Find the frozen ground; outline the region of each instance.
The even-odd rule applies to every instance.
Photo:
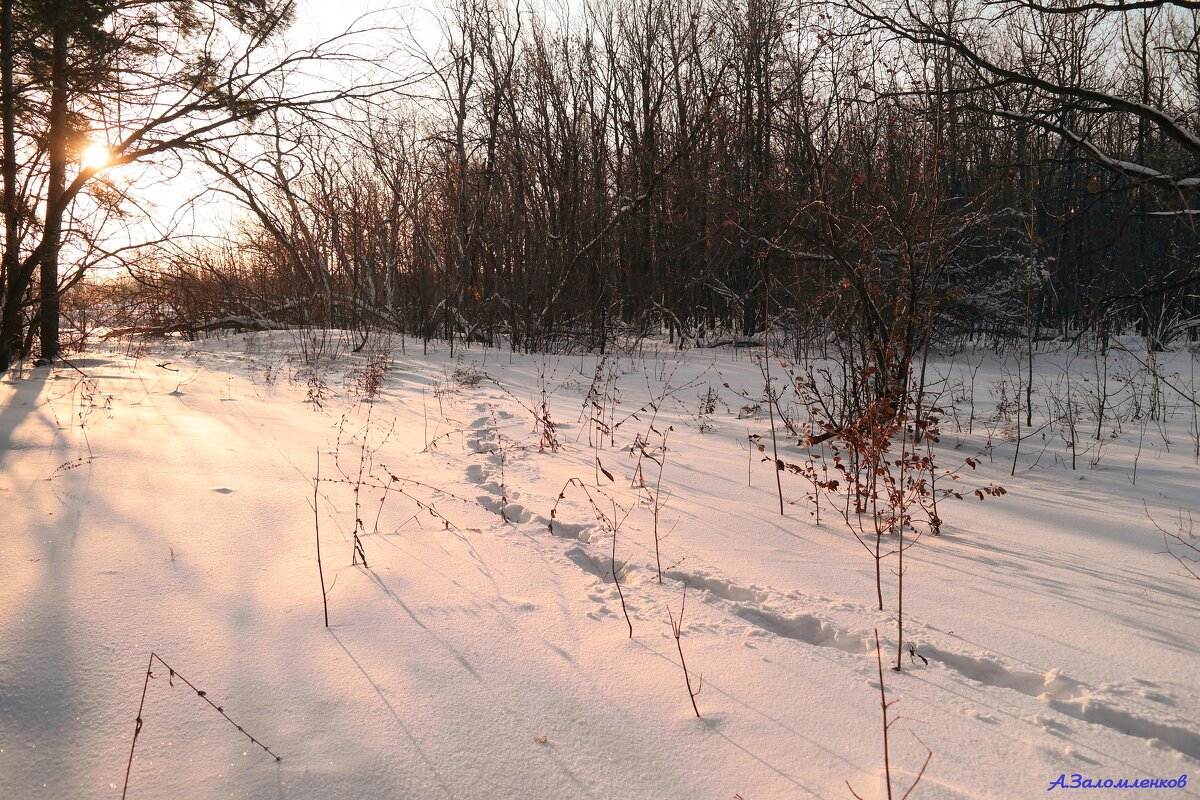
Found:
[[[606,362],[599,373],[613,439],[596,449],[584,402],[598,369],[596,357],[512,356],[494,351],[394,350],[375,403],[360,402],[381,356],[347,355],[327,369],[304,372],[295,341],[285,333],[93,350],[68,367],[27,371],[0,381],[0,798],[119,798],[149,652],[157,653],[283,760],[262,753],[158,664],[150,682],[129,783],[129,798],[835,798],[883,796],[878,682],[871,629],[879,627],[887,658],[896,636],[891,613],[874,609],[873,564],[829,507],[816,527],[802,478],[786,475],[787,516],[779,517],[772,470],[746,442],[770,426],[737,392],[762,397],[762,374],[746,352],[645,352]],[[1087,796],[1196,797],[1200,789],[1200,583],[1180,576],[1146,510],[1166,529],[1200,506],[1193,409],[1168,393],[1167,420],[1106,424],[1101,447],[1082,431],[1075,471],[1058,428],[1026,439],[1013,477],[1011,424],[995,414],[997,402],[1013,396],[1015,363],[980,355],[936,365],[953,379],[941,402],[959,417],[943,426],[943,465],[996,446],[963,481],[1004,485],[1007,497],[943,502],[944,534],[921,539],[906,557],[906,633],[923,657],[884,675],[893,712],[892,761],[897,787],[905,788],[929,748],[934,753],[915,798],[1039,798],[1059,776],[1122,780],[1189,778],[1187,788],[1093,791]],[[656,581],[652,505],[635,485],[635,435],[654,443],[672,425],[662,482],[663,585]],[[1041,418],[1064,391],[1065,354],[1039,356],[1036,403]],[[615,547],[634,635],[631,639],[611,573],[613,540],[577,484],[560,493],[573,477],[588,488],[607,517],[623,518]],[[666,609],[677,616],[684,582],[689,587],[681,640],[703,718],[693,715]],[[318,515],[331,627],[323,627],[311,499],[320,458]],[[369,568],[350,565],[360,462],[362,542]],[[1073,361],[1075,403],[1089,391],[1090,357]],[[557,451],[535,423],[545,387]],[[1168,363],[1180,385],[1196,386],[1186,352]],[[895,607],[895,575],[886,573],[885,605]],[[666,394],[657,414],[639,408]],[[1131,397],[1142,389],[1112,378]],[[642,461],[651,487],[658,468]]]

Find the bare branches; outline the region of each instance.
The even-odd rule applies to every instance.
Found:
[[[22,6],[30,32],[23,42],[13,40],[11,13],[0,59],[4,80],[4,112],[0,117],[5,145],[5,224],[0,289],[0,373],[27,350],[25,300],[40,271],[38,304],[43,355],[52,361],[58,350],[58,297],[92,265],[78,258],[69,270],[58,256],[80,245],[87,251],[113,233],[103,218],[94,229],[69,229],[68,220],[97,206],[118,210],[135,191],[100,176],[132,166],[205,150],[225,152],[255,135],[264,117],[287,113],[312,123],[343,114],[348,103],[366,104],[403,92],[410,79],[386,74],[376,55],[362,50],[364,30],[350,30],[302,49],[276,50],[276,43],[295,10],[291,0],[279,0],[250,7],[233,4],[191,4],[183,17],[134,3],[114,3],[45,19]],[[100,130],[110,154],[104,164],[81,162],[79,152],[92,126]],[[369,81],[341,87],[328,80],[331,69],[363,73],[369,65],[377,74]],[[47,47],[54,51],[53,87],[45,84]],[[56,277],[65,271],[72,277],[60,286]]]
[[[1194,532],[1194,526],[1191,513],[1183,509],[1179,510],[1174,530],[1168,530],[1161,526],[1150,512],[1147,503],[1143,500],[1144,510],[1151,523],[1163,536],[1166,553],[1175,559],[1183,571],[1175,574],[1194,580],[1200,581],[1200,545]]]
[[[937,20],[927,20],[911,15],[904,19],[875,10],[858,0],[848,0],[847,5],[864,18],[878,25],[883,29],[918,44],[946,47],[977,69],[1002,80],[1036,89],[1052,96],[1075,100],[1105,109],[1131,114],[1150,123],[1195,155],[1200,156],[1200,135],[1188,128],[1181,117],[1163,108],[1076,83],[1054,80],[1034,71],[1007,66],[984,52],[983,48],[974,45]]]
[[[826,350],[832,341],[856,359],[885,364],[889,339],[909,354],[981,331],[1007,337],[1051,324],[1076,329],[1099,309],[1113,325],[1128,325],[1170,309],[1195,317],[1195,207],[1200,159],[1200,81],[1192,73],[1200,32],[1177,2],[974,0],[945,4],[847,1],[827,12],[768,3],[734,7],[636,0],[611,10],[589,7],[557,26],[486,0],[458,0],[437,12],[442,48],[410,42],[407,62],[336,96],[329,82],[292,87],[319,62],[317,52],[280,59],[269,75],[248,74],[240,61],[213,83],[179,88],[201,116],[166,118],[119,147],[118,157],[197,158],[218,176],[211,193],[235,198],[249,214],[215,258],[178,246],[161,259],[184,280],[200,280],[231,309],[206,309],[200,320],[259,315],[275,324],[394,330],[421,337],[543,351],[608,351],[615,339],[662,335],[678,347],[726,344]],[[347,39],[324,48],[339,68],[366,71],[379,52],[359,52]],[[1032,251],[1044,276],[1036,293],[1027,285]],[[928,323],[913,328],[902,321],[916,307]]]
[[[1169,175],[1152,168],[1113,157],[1088,138],[1060,124],[1032,114],[1004,109],[995,109],[993,113],[1019,121],[1031,123],[1057,134],[1067,141],[1083,150],[1101,166],[1136,182],[1148,184],[1174,190],[1179,193],[1200,189],[1200,177],[1189,177],[1185,178]]]
[[[1113,0],[1113,2],[1099,2],[1092,0],[1068,0],[1068,2],[1051,4],[1027,0],[988,0],[989,5],[1000,7],[1018,7],[1035,10],[1040,13],[1060,15],[1075,14],[1091,11],[1099,11],[1107,13],[1122,13],[1143,10],[1150,10],[1173,7],[1188,10],[1200,10],[1200,3],[1195,0]]]

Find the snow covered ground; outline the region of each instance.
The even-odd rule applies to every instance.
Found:
[[[476,349],[462,353],[396,340],[390,356],[352,353],[311,371],[291,333],[94,349],[69,366],[7,376],[0,390],[0,798],[119,798],[151,650],[276,754],[273,761],[157,662],[149,684],[127,790],[129,798],[836,798],[885,796],[874,628],[894,658],[895,564],[885,561],[885,612],[875,608],[873,563],[829,506],[816,526],[805,480],[785,475],[786,516],[779,516],[773,473],[746,437],[769,434],[768,416],[738,393],[762,398],[762,375],[748,353],[646,350],[602,363],[594,356],[518,356]],[[1094,790],[1087,796],[1200,797],[1200,583],[1184,578],[1152,521],[1174,531],[1181,513],[1200,511],[1193,408],[1166,390],[1165,422],[1133,419],[1081,433],[1075,469],[1059,428],[1035,430],[1012,469],[1012,420],[996,417],[996,404],[1015,397],[1015,360],[979,353],[935,365],[952,380],[940,402],[959,418],[942,424],[941,463],[951,467],[995,444],[964,483],[1004,485],[1006,497],[942,502],[943,535],[922,537],[905,558],[906,637],[921,656],[884,675],[892,712],[891,763],[898,798],[930,750],[934,753],[914,798],[1024,798],[1073,794],[1056,780],[1188,780],[1186,787]],[[637,483],[636,436],[655,446],[669,426],[659,517],[664,582],[656,580],[653,504]],[[1041,418],[1065,390],[1066,353],[1038,356],[1035,402]],[[681,644],[699,693],[693,714],[667,609],[677,618],[688,585]],[[610,436],[600,448],[584,401],[594,384],[604,396]],[[1099,377],[1089,356],[1072,362],[1076,402]],[[314,519],[318,520],[331,627],[323,626]],[[1197,386],[1187,352],[1167,364],[1179,385]],[[588,498],[617,528],[621,587],[612,580],[613,537]],[[1139,393],[1115,359],[1113,392]],[[356,516],[368,567],[351,565]],[[657,465],[641,459],[648,488],[657,485]],[[553,432],[537,422],[544,398]],[[361,398],[381,378],[375,403]],[[801,457],[793,439],[780,457]],[[317,515],[311,505],[320,460]]]

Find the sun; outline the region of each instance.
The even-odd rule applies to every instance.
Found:
[[[110,165],[112,158],[112,154],[106,145],[102,143],[93,143],[86,147],[81,154],[81,164],[83,168],[87,169],[100,170]]]

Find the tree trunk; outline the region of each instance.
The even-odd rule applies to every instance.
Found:
[[[66,183],[67,146],[69,137],[67,108],[68,54],[69,38],[64,9],[53,28],[52,37],[52,86],[49,137],[49,179],[43,253],[40,265],[39,317],[40,321],[41,363],[51,363],[59,357],[59,255],[61,248],[62,221],[65,211],[61,203]]]
[[[3,300],[3,311],[0,315],[0,375],[7,370],[16,356],[20,338],[20,302],[24,288],[18,281],[19,265],[17,181],[15,135],[16,121],[16,101],[14,90],[13,0],[4,0],[0,9],[0,126],[2,133],[4,239],[0,259],[0,296]]]

